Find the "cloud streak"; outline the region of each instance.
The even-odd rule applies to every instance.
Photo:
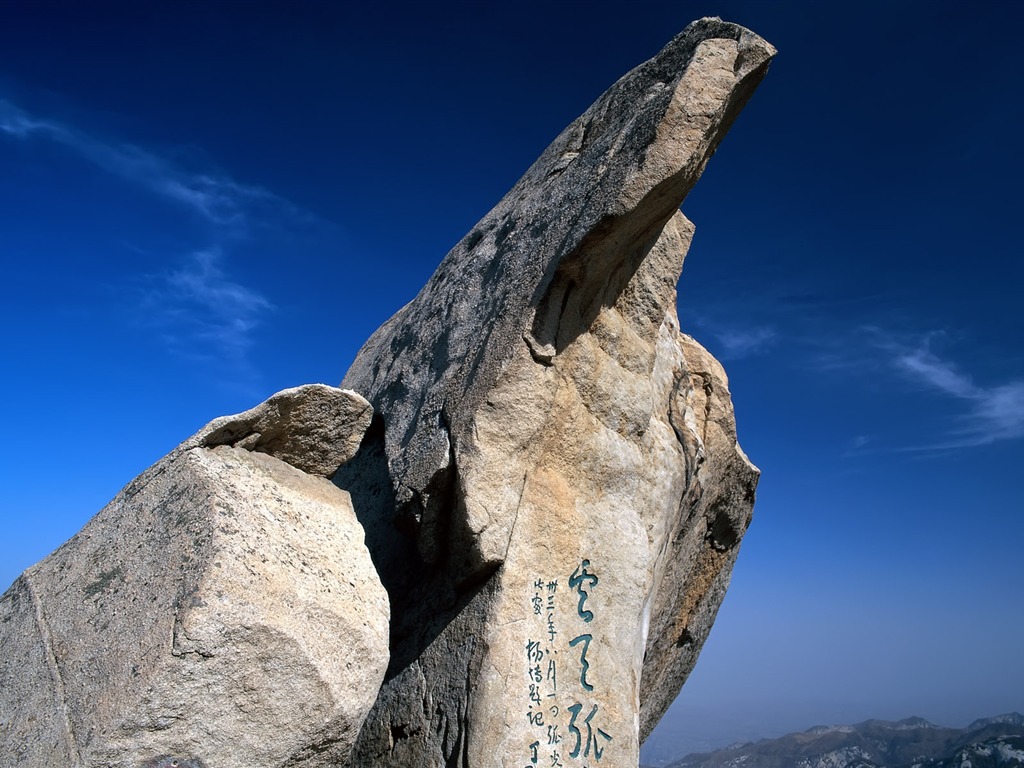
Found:
[[[21,142],[45,142],[61,147],[124,182],[192,212],[208,222],[213,243],[192,249],[184,258],[177,257],[178,268],[142,276],[143,291],[137,308],[142,314],[143,325],[156,330],[169,349],[189,359],[220,363],[226,362],[250,376],[257,375],[248,360],[255,330],[274,307],[264,295],[231,279],[225,268],[225,243],[236,243],[256,226],[310,221],[310,217],[287,201],[262,188],[240,183],[220,172],[186,168],[179,162],[134,144],[106,139],[61,121],[41,118],[6,100],[0,98],[0,138]]]
[[[252,333],[274,307],[263,295],[231,280],[222,269],[222,255],[218,248],[194,252],[187,263],[179,269],[156,278],[154,288],[147,293],[144,306],[150,314],[150,320],[162,330],[165,339],[172,348],[188,356],[244,364],[252,344]]]
[[[222,174],[192,172],[178,166],[166,158],[129,143],[106,141],[62,123],[33,116],[9,101],[0,99],[0,132],[11,139],[48,141],[65,147],[107,172],[128,182],[145,188],[155,194],[184,206],[218,226],[248,227],[260,219],[253,213],[272,208],[294,216],[299,213],[290,203],[259,187],[242,184]]]
[[[914,345],[907,345],[882,336],[874,329],[880,346],[889,354],[892,366],[906,379],[961,402],[966,408],[966,412],[954,417],[955,425],[945,440],[925,448],[937,450],[981,446],[1000,441],[1024,437],[1024,381],[1014,381],[992,386],[979,385],[953,362],[939,356],[932,349],[933,333]]]
[[[758,319],[748,312],[741,312],[732,307],[722,308],[722,303],[718,301],[717,306],[695,313],[688,307],[679,307],[681,327],[685,330],[692,327],[701,330],[699,335],[705,339],[704,343],[713,338],[715,343],[709,345],[710,350],[724,360],[736,360],[764,354],[777,345],[780,337],[774,326]]]
[[[728,359],[737,359],[747,357],[765,352],[777,342],[777,335],[774,329],[766,327],[759,328],[733,329],[723,329],[711,332],[723,347],[723,356]]]

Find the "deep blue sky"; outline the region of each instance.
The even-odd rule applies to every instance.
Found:
[[[826,723],[916,714],[951,725],[1024,706],[1024,576],[1021,466],[1024,461],[1024,274],[1020,231],[1024,87],[1018,66],[1023,4],[756,2],[276,3],[67,3],[7,0],[0,3],[0,308],[4,330],[3,439],[0,443],[0,589],[71,535],[129,480],[213,417],[246,409],[277,390],[307,382],[338,383],[363,339],[418,290],[448,249],[498,200],[554,136],[621,74],[651,55],[693,18],[714,14],[749,26],[780,48],[770,73],[682,208],[698,228],[680,286],[681,323],[724,362],[730,374],[742,445],[763,472],[754,518],[717,625],[687,688],[648,747],[648,757]]]

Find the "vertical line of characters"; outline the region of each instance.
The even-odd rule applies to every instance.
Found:
[[[594,691],[594,680],[588,654],[594,638],[592,624],[595,618],[594,611],[586,606],[591,591],[598,587],[600,580],[589,559],[582,559],[568,579],[568,589],[578,597],[575,620],[576,630],[585,629],[568,641],[568,648],[573,650],[572,659],[578,659],[580,689],[587,693]],[[568,737],[567,742],[572,744],[572,749],[566,754],[573,759],[593,757],[597,762],[601,760],[608,743],[614,738],[598,725],[600,705],[592,701],[582,701],[578,698],[566,710],[570,717],[567,726]]]
[[[556,640],[558,635],[555,598],[558,587],[558,580],[546,581],[539,577],[533,580],[530,602],[531,614],[540,618],[539,626],[544,628],[538,638],[528,638],[525,647],[527,666],[528,701],[527,718],[533,736],[529,744],[527,757],[530,768],[540,764],[542,754],[551,761],[544,763],[552,768],[560,768],[563,764],[557,748],[561,741],[557,719],[560,713],[558,702],[558,672]]]

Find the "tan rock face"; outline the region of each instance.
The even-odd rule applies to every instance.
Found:
[[[364,413],[367,424],[371,413],[363,398],[325,386],[289,390],[244,415],[219,419],[130,484],[74,538],[41,563],[28,570],[0,600],[0,635],[5,652],[0,663],[0,764],[26,766],[111,766],[133,768],[177,759],[180,764],[233,767],[329,765],[348,754],[387,667],[388,600],[371,563],[348,496],[324,478],[305,473],[274,456],[230,446],[202,447],[233,424],[258,423],[265,433],[299,432],[308,449],[304,463],[328,463],[333,471],[348,442],[357,445],[366,424],[317,430],[307,417],[298,431],[271,413]]]
[[[744,29],[708,18],[690,26],[653,59],[625,76],[561,134],[505,198],[450,252],[421,293],[370,338],[343,382],[371,400],[379,417],[358,455],[334,477],[351,494],[378,570],[393,602],[392,665],[348,765],[637,765],[639,744],[676,695],[709,631],[751,512],[758,473],[738,448],[726,378],[717,362],[678,329],[674,290],[694,227],[676,210],[767,68],[773,48]]]

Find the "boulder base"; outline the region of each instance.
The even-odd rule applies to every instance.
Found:
[[[21,576],[0,600],[0,632],[4,653],[0,659],[0,765],[132,768],[170,764],[231,768],[259,766],[325,766],[347,755],[382,680],[388,659],[389,602],[373,567],[347,493],[271,455],[229,446],[201,447],[234,417],[217,421],[131,483],[73,539]],[[327,387],[293,389],[276,398],[309,413],[340,403],[370,417],[365,399]],[[360,438],[364,425],[350,423],[342,440],[333,421],[328,443]],[[311,438],[308,462],[323,452]],[[281,428],[278,419],[267,419],[265,429]]]

